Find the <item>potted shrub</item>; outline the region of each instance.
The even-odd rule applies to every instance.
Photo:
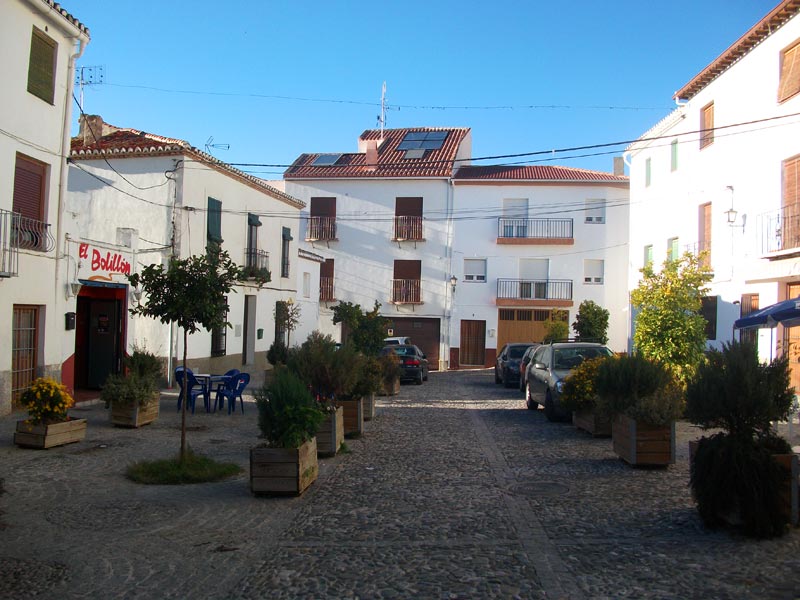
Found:
[[[275,339],[268,349],[266,356],[268,362],[272,367],[272,369],[265,369],[265,383],[267,385],[271,382],[275,369],[279,365],[286,365],[289,353],[288,348],[282,339]]]
[[[627,356],[616,356],[607,358],[599,365],[595,381],[601,409],[612,417],[612,440],[615,453],[631,465],[651,465],[666,466],[675,462],[675,420],[681,416],[683,408],[683,391],[670,370],[660,363],[651,361],[638,354]]]
[[[258,494],[301,494],[318,476],[317,451],[315,433],[325,416],[303,381],[286,369],[279,368],[270,386],[256,391],[255,395],[259,414],[258,423],[264,442],[250,450],[250,484],[252,492]]]
[[[767,364],[760,363],[754,344],[734,342],[725,345],[721,350],[709,350],[698,368],[696,377],[687,387],[687,419],[705,429],[722,429],[719,433],[700,439],[695,446],[691,463],[691,489],[704,523],[712,528],[725,523],[739,526],[746,535],[761,537],[781,535],[789,522],[797,524],[797,459],[788,443],[772,431],[771,422],[786,420],[791,410],[794,394],[791,387],[787,357],[782,357]]]
[[[379,389],[379,394],[386,396],[398,395],[400,388],[400,380],[401,370],[399,357],[393,352],[389,352],[381,355],[378,359],[380,366],[381,372],[380,376],[381,380],[381,385]]]
[[[14,443],[21,447],[38,448],[47,448],[83,440],[86,433],[86,419],[76,419],[68,416],[68,409],[74,405],[74,400],[64,385],[47,376],[36,379],[21,395],[21,401],[28,411],[28,419],[17,422]]]
[[[100,397],[111,410],[111,423],[116,426],[137,428],[154,421],[159,417],[160,399],[159,385],[162,374],[161,362],[155,355],[144,350],[135,348],[130,356],[125,360],[126,373],[109,376],[102,388]]]
[[[375,399],[376,393],[382,388],[382,367],[378,357],[366,356],[363,363],[356,386],[356,393],[360,393],[363,399],[364,411],[364,420],[368,421],[373,419],[375,415]]]
[[[600,357],[586,360],[572,370],[564,380],[564,384],[560,400],[566,411],[572,412],[573,424],[578,428],[588,432],[596,437],[607,437],[611,435],[611,420],[607,413],[598,409],[595,381],[599,367],[605,357]]]

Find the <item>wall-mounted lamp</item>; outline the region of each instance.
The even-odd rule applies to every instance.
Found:
[[[454,294],[456,289],[456,287],[458,280],[456,276],[452,275],[450,279],[450,284],[452,293]]]
[[[726,186],[726,189],[730,192],[731,200],[731,206],[725,213],[727,222],[730,227],[739,227],[744,228],[746,221],[746,215],[742,215],[742,222],[740,225],[736,225],[738,213],[734,208],[734,190],[733,186]]]
[[[138,302],[140,301],[143,293],[143,291],[141,287],[138,286],[131,289],[131,293],[134,299]]]
[[[82,286],[80,282],[76,280],[68,284],[69,290],[71,296],[77,296],[79,293]]]

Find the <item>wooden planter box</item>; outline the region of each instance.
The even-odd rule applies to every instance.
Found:
[[[256,494],[295,495],[301,494],[318,478],[318,468],[316,438],[312,439],[296,449],[287,449],[262,447],[252,448],[250,452],[250,481],[251,491]]]
[[[344,439],[344,428],[343,409],[339,406],[334,413],[328,413],[325,420],[316,432],[317,452],[319,456],[334,456],[338,451]]]
[[[595,437],[611,437],[611,419],[607,416],[598,414],[593,410],[582,410],[580,411],[573,411],[572,420],[574,426],[589,433]]]
[[[373,419],[375,415],[375,393],[363,396],[363,403],[364,421],[368,421]]]
[[[87,426],[87,419],[72,419],[60,423],[31,425],[26,421],[18,421],[14,438],[14,443],[21,447],[42,449],[81,441],[85,438]]]
[[[612,438],[614,452],[621,458],[632,465],[647,465],[666,466],[675,462],[675,426],[674,422],[666,426],[656,427],[641,423],[622,415],[616,415],[612,422]]]
[[[790,525],[797,527],[800,523],[800,463],[797,454],[773,454],[773,459],[790,473],[790,477],[782,494],[785,513],[788,515]],[[729,525],[740,525],[741,521],[737,513],[736,515],[718,515]],[[690,463],[693,463],[696,452],[699,445],[699,440],[693,440],[689,442],[689,453]]]
[[[159,417],[160,401],[160,392],[154,392],[153,396],[145,405],[112,403],[111,412],[111,425],[123,427],[137,428],[155,421]]]
[[[364,430],[364,420],[363,399],[359,398],[354,400],[337,400],[337,405],[343,409],[344,436],[357,436],[362,434]]]
[[[400,379],[396,378],[393,382],[389,383],[384,382],[383,388],[379,393],[379,395],[384,396],[391,396],[399,394],[400,390]]]

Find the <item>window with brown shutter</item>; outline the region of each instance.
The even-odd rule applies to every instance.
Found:
[[[700,149],[702,149],[713,143],[714,139],[714,103],[712,102],[701,109],[701,130],[703,130],[700,135]]]
[[[306,239],[309,241],[324,240],[337,240],[336,225],[336,197],[312,197],[310,203],[310,217]]]
[[[34,27],[31,39],[27,91],[52,105],[54,102],[54,96],[56,65],[57,43],[40,30]]]
[[[40,222],[44,220],[44,194],[46,171],[45,164],[17,153],[15,167],[13,202],[13,212],[19,213],[25,218]]]
[[[782,249],[800,248],[800,155],[796,157],[783,161],[782,186],[782,233],[781,245]]]
[[[778,97],[778,102],[782,102],[792,97],[800,91],[800,40],[796,40],[791,46],[783,50],[780,55],[780,75]]]

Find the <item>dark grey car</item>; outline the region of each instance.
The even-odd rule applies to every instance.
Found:
[[[519,382],[520,374],[520,366],[522,358],[528,348],[534,344],[531,342],[525,342],[521,343],[508,343],[503,346],[497,356],[495,367],[495,383],[503,383],[505,387],[511,387]]]
[[[413,380],[417,385],[421,385],[423,381],[428,381],[429,365],[426,356],[416,345],[408,344],[399,344],[384,347],[384,351],[392,351],[399,357],[401,372],[401,380]]]
[[[551,421],[566,420],[572,417],[562,408],[559,400],[563,385],[563,380],[571,371],[585,360],[603,356],[610,356],[614,353],[601,343],[577,342],[559,342],[541,346],[535,350],[527,369],[526,378],[526,404],[529,409],[536,409],[541,404],[544,408],[546,417]]]

